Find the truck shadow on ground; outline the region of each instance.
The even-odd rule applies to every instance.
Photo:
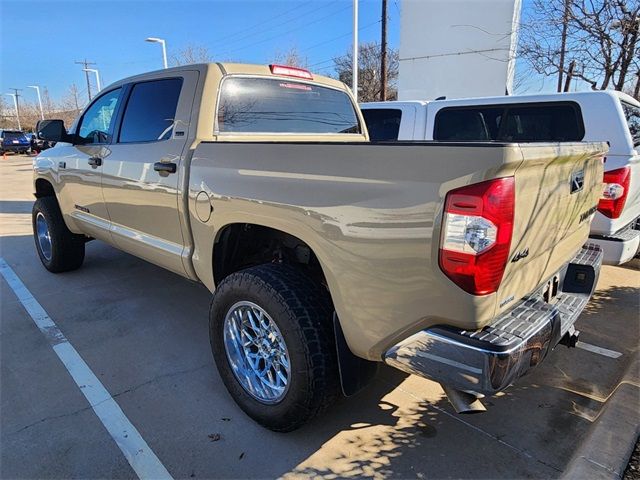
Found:
[[[596,290],[583,312],[582,316],[592,315],[601,312],[607,312],[612,313],[612,306],[624,304],[630,307],[635,307],[640,313],[640,287],[622,286],[615,286],[606,289]]]
[[[300,430],[286,434],[272,433],[255,424],[231,401],[212,363],[207,332],[208,291],[169,272],[97,242],[90,242],[85,266],[76,272],[55,276],[44,271],[34,253],[31,236],[3,237],[3,248],[10,263],[72,341],[78,338],[78,348],[135,425],[143,432],[175,478],[323,477],[327,478],[384,477],[415,478],[487,478],[558,477],[597,414],[610,387],[592,373],[597,368],[585,361],[581,368],[563,346],[540,367],[499,396],[487,398],[488,413],[474,416],[456,416],[437,384],[383,366],[373,382],[356,395],[343,400]],[[621,302],[631,311],[638,302],[638,288],[618,286],[597,292],[582,321],[587,330],[594,328],[612,302]],[[52,299],[60,291],[68,298],[63,310],[58,310]],[[613,322],[604,333],[613,336],[617,327]],[[220,440],[213,443],[207,435],[220,432]],[[607,378],[618,374],[604,365]],[[118,353],[127,350],[127,358],[120,358]],[[583,358],[590,360],[588,352],[580,352]],[[637,336],[628,342],[637,343]]]

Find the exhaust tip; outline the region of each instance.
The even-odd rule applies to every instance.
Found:
[[[455,389],[445,385],[441,385],[448,399],[457,414],[474,414],[486,412],[486,408],[482,403],[478,397],[474,394]]]

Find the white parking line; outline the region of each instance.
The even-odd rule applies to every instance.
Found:
[[[56,354],[62,362],[100,420],[118,446],[137,475],[141,479],[173,479],[169,473],[134,426],[130,422],[116,402],[42,307],[7,263],[0,256],[0,272],[34,322],[46,338]]]
[[[623,355],[622,353],[587,343],[586,342],[578,341],[575,346],[584,350],[589,351],[593,353],[599,354],[607,357],[616,359]]]

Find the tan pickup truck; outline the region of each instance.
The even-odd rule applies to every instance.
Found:
[[[125,79],[104,88],[68,131],[58,119],[40,122],[39,136],[59,143],[35,159],[33,225],[38,256],[51,273],[80,268],[88,240],[98,239],[204,285],[211,291],[210,336],[213,354],[222,379],[239,406],[256,421],[273,430],[293,430],[320,412],[340,394],[352,394],[370,378],[379,362],[440,382],[458,412],[482,409],[478,398],[501,391],[543,360],[559,342],[570,344],[578,337],[573,325],[595,288],[602,256],[600,249],[585,243],[602,189],[604,143],[547,144],[406,142],[370,143],[361,113],[346,85],[293,67],[218,64],[181,66]]]

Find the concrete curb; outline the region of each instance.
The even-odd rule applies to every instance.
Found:
[[[638,354],[634,354],[629,366],[622,379],[607,401],[565,470],[562,479],[618,479],[622,477],[640,432],[640,380],[638,360]]]

